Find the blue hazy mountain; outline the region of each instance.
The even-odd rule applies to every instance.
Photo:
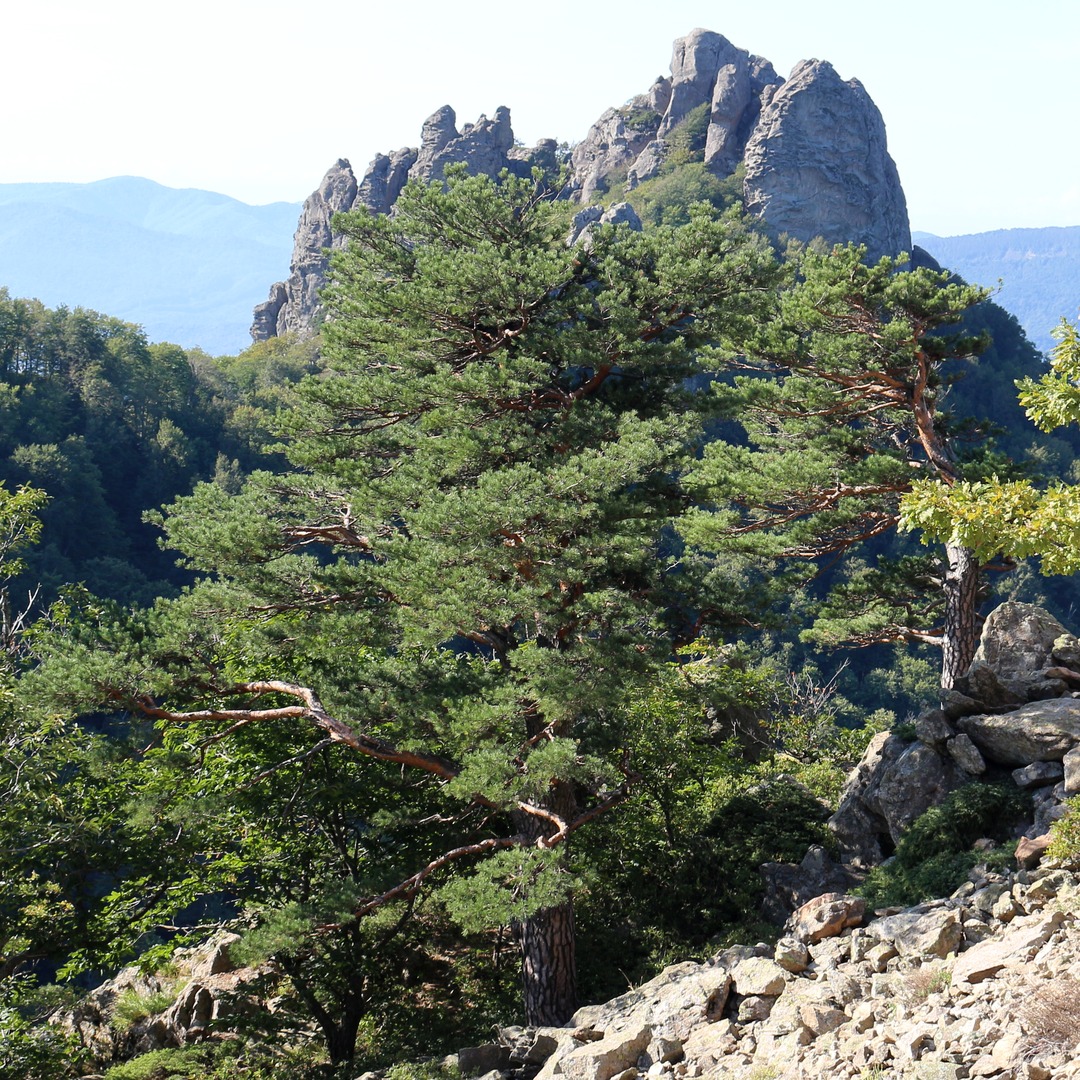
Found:
[[[248,346],[253,307],[265,300],[271,283],[286,279],[301,204],[281,202],[255,207],[220,194],[196,189],[172,189],[143,178],[119,177],[91,183],[0,184],[0,282],[15,296],[36,297],[49,306],[87,307],[143,325],[151,339],[201,347],[213,354],[235,353]],[[1038,348],[1050,348],[1050,331],[1063,315],[1074,319],[1080,304],[1080,231],[1079,227],[1015,229],[949,237],[915,232],[913,239],[943,265],[971,282],[994,288],[1002,281],[996,300],[1016,316]]]
[[[0,285],[6,285],[13,296],[36,297],[48,306],[85,307],[143,325],[152,341],[171,341],[186,347],[198,346],[213,354],[236,353],[251,343],[248,333],[253,307],[265,299],[270,284],[287,276],[300,203],[286,203],[252,206],[220,194],[194,189],[172,189],[142,178],[120,177],[89,183],[0,184]]]
[[[941,237],[926,233],[913,233],[913,240],[932,255],[941,265],[959,274],[968,282],[995,289],[1001,281],[1001,289],[993,299],[1018,318],[1034,345],[1045,351],[1054,343],[1049,333],[1063,316],[1075,321],[1080,303],[1080,226],[999,230],[975,234]]]

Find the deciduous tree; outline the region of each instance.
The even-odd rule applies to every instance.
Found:
[[[920,480],[902,502],[903,528],[922,530],[926,538],[968,548],[984,560],[1002,554],[1016,558],[1039,556],[1044,573],[1073,574],[1080,571],[1080,488],[1059,482],[1040,487],[1030,480],[1006,480],[996,476],[948,485],[929,478]],[[1049,371],[1037,380],[1028,377],[1018,382],[1020,401],[1031,421],[1044,432],[1068,424],[1080,423],[1080,330],[1064,319],[1055,332],[1059,342],[1052,352]]]

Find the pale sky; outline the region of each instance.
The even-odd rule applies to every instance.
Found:
[[[97,180],[120,175],[141,175],[168,186],[206,188],[252,203],[305,199],[338,157],[348,157],[359,175],[374,154],[418,143],[422,121],[443,104],[453,105],[460,125],[509,106],[516,135],[530,145],[543,136],[576,142],[607,107],[620,105],[669,70],[672,40],[699,26],[722,33],[738,46],[769,59],[784,77],[801,58],[829,59],[843,78],[859,78],[881,110],[907,199],[912,228],[947,235],[1014,227],[1080,224],[1080,152],[1076,129],[1080,59],[1080,3],[1072,0],[747,0],[618,0],[399,0],[395,3],[360,0],[184,0],[173,5],[140,0],[11,0],[4,13],[0,92],[4,105],[0,183]]]

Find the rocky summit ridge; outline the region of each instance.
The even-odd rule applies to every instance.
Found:
[[[330,224],[334,214],[362,206],[378,213],[389,213],[407,180],[440,178],[448,165],[462,163],[472,173],[498,175],[503,169],[527,177],[535,165],[550,169],[565,163],[571,176],[565,196],[588,208],[618,182],[630,189],[660,174],[673,148],[673,134],[698,110],[705,111],[704,165],[721,179],[744,167],[743,196],[747,209],[761,218],[774,236],[865,244],[870,259],[912,250],[906,203],[896,167],[888,153],[884,120],[858,79],[843,80],[827,61],[802,60],[785,81],[768,62],[709,30],[697,29],[674,42],[670,73],[622,106],[606,110],[568,155],[550,138],[529,149],[516,144],[507,107],[459,129],[453,108],[442,106],[424,122],[419,145],[376,156],[358,181],[347,159],[337,160],[304,205],[295,236],[289,279],[272,286],[268,300],[255,309],[251,334],[255,342],[291,332],[311,334],[320,316],[319,293],[326,281],[328,251],[337,244]]]

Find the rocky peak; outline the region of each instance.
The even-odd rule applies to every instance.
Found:
[[[804,242],[820,236],[830,243],[858,242],[866,245],[869,259],[910,251],[910,233],[905,200],[896,168],[886,149],[885,125],[878,110],[858,79],[843,81],[828,62],[809,59],[798,64],[787,81],[776,89],[765,106],[745,149],[747,210],[763,218],[774,235],[785,233]]]
[[[303,335],[313,331],[320,309],[319,294],[325,283],[329,260],[327,251],[337,243],[331,225],[333,215],[352,208],[356,200],[358,186],[348,159],[339,159],[327,172],[318,188],[305,201],[294,238],[290,278],[272,286],[269,299],[255,309],[251,336],[256,341],[293,332]]]
[[[447,165],[461,163],[466,165],[470,173],[495,175],[508,166],[508,155],[514,143],[509,109],[499,106],[492,121],[482,115],[475,124],[465,124],[458,133],[454,111],[446,105],[426,121],[422,132],[422,143],[416,160],[409,172],[409,178],[428,180],[441,178]]]
[[[669,150],[668,137],[696,108],[708,107],[705,163],[717,176],[727,176],[737,167],[761,106],[780,80],[769,62],[740,49],[719,33],[698,29],[674,42],[670,78],[658,78],[647,92],[632,99],[625,107],[606,111],[576,148],[572,160],[577,198],[587,204],[596,192],[606,190],[611,177],[626,170],[631,187],[658,174]]]
[[[354,205],[363,205],[375,213],[388,214],[408,179],[410,170],[417,161],[418,151],[413,148],[403,148],[389,155],[379,154],[370,164],[359,185]]]
[[[786,83],[768,62],[711,31],[698,28],[674,43],[670,77],[663,76],[623,106],[606,110],[572,151],[569,197],[587,207],[601,194],[624,186],[628,191],[663,172],[680,128],[697,109],[706,109],[703,160],[710,173],[725,178],[744,164],[746,208],[764,219],[769,231],[807,241],[820,236],[830,243],[865,243],[869,259],[911,251],[906,204],[894,163],[887,153],[884,123],[875,105],[858,80],[842,81],[830,64],[812,59],[798,64]],[[389,213],[408,179],[441,179],[447,165],[461,163],[473,174],[497,175],[504,169],[525,177],[535,163],[553,172],[562,162],[554,140],[542,140],[533,151],[515,145],[508,108],[458,129],[455,111],[446,104],[424,121],[419,147],[376,156],[357,185],[346,162],[338,162],[303,209],[289,281],[272,286],[270,299],[257,309],[252,334],[255,341],[288,330],[310,333],[318,318],[318,294],[325,280],[325,249],[333,244],[329,226],[333,212],[361,204],[378,213]]]
[[[748,135],[759,113],[764,91],[782,82],[770,63],[734,45],[722,35],[697,28],[689,35],[675,41],[671,66],[672,80],[670,101],[658,130],[659,137],[664,137],[695,109],[705,105],[709,106],[709,120],[704,163],[715,173],[722,176],[730,174],[739,163]]]
[[[445,105],[430,116],[422,125],[421,136],[420,157],[429,162],[453,139],[457,138],[456,114],[451,106]]]
[[[319,295],[325,284],[329,264],[328,251],[341,242],[333,236],[331,224],[334,214],[363,206],[376,213],[389,213],[408,179],[428,180],[441,178],[447,165],[461,162],[473,174],[497,175],[505,168],[527,176],[534,162],[555,166],[556,150],[554,140],[541,140],[534,152],[515,146],[510,113],[504,106],[497,109],[493,120],[482,115],[475,124],[466,124],[458,131],[455,111],[447,104],[431,115],[422,125],[420,146],[376,155],[358,184],[348,161],[341,158],[327,173],[318,189],[305,202],[296,233],[289,280],[272,285],[269,300],[256,308],[251,333],[255,342],[292,331],[306,337],[315,331],[321,311]]]

